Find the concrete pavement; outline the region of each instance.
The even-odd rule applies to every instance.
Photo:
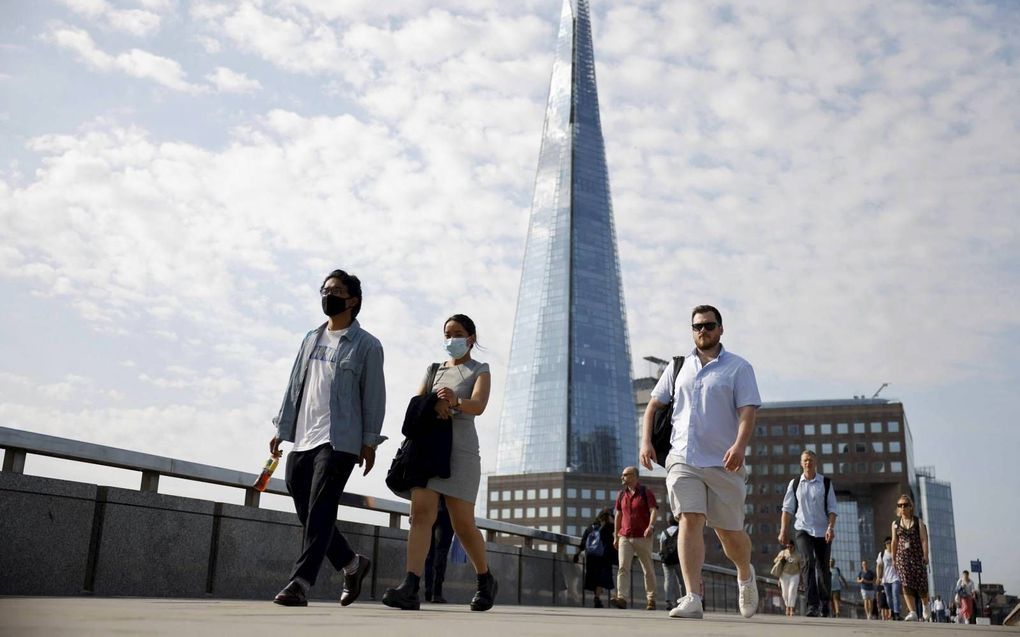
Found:
[[[669,619],[665,610],[656,611],[555,607],[499,606],[486,613],[472,613],[463,605],[424,605],[422,612],[401,612],[374,602],[360,602],[347,608],[331,603],[312,603],[308,608],[284,608],[262,601],[111,598],[7,598],[0,598],[0,636],[137,635],[196,637],[321,635],[371,637],[407,636],[420,637],[577,637],[638,635],[645,637],[685,635],[779,637],[860,637],[888,635],[947,637],[978,632],[1020,633],[1014,628],[852,620],[790,619],[777,615],[760,615],[748,620],[732,614],[708,614],[704,620]]]

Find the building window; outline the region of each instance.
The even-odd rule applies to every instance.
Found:
[[[867,468],[868,466],[866,462],[856,462],[854,465],[854,469],[857,474],[863,474],[867,473]]]
[[[514,518],[519,519],[523,517],[523,509],[521,508],[514,508]]]
[[[751,445],[747,445],[745,448],[745,456],[749,456],[753,455],[753,449]]]
[[[821,435],[832,435],[832,424],[820,424],[820,431]]]
[[[841,435],[845,435],[849,433],[849,428],[848,423],[838,423],[836,428],[837,434]]]
[[[745,488],[746,495],[753,495],[754,489],[754,485],[750,483],[746,483]]]
[[[769,492],[769,485],[766,483],[761,483],[758,488],[759,494],[760,495],[767,495]]]
[[[802,450],[802,446],[795,444],[791,444],[787,446],[788,454],[792,456],[799,456]]]
[[[578,527],[575,525],[568,525],[567,527],[567,531],[568,535],[574,536],[578,536],[579,535],[578,531]]]
[[[787,436],[800,436],[800,429],[799,425],[794,424],[787,426]]]
[[[763,543],[760,547],[760,552],[763,554],[770,554],[772,553],[771,549],[771,545],[767,543]]]
[[[501,518],[504,519],[509,519],[511,516],[511,509],[509,508],[502,508],[501,511]]]
[[[514,493],[514,499],[519,501],[524,499],[524,491],[522,490],[515,490]]]
[[[773,425],[771,428],[771,435],[774,436],[779,437],[783,436],[784,429],[782,425]]]
[[[855,442],[855,453],[862,454],[867,452],[867,444],[864,442]]]
[[[566,513],[567,517],[572,518],[578,517],[577,516],[577,508],[572,506],[568,506],[567,508],[566,506]]]
[[[841,462],[839,465],[841,475],[842,474],[851,474],[851,464],[847,462]]]
[[[782,455],[785,449],[784,445],[780,444],[772,445],[772,454],[778,456]]]
[[[583,507],[581,510],[581,514],[583,518],[588,519],[593,519],[592,509],[589,507]]]
[[[883,428],[881,422],[871,422],[870,427],[871,433],[882,433]]]
[[[754,532],[754,527],[753,523],[745,523],[745,529],[744,529],[747,534],[752,535]]]
[[[837,444],[838,454],[850,454],[850,444],[847,442],[838,442]]]
[[[761,464],[758,468],[758,474],[761,475],[768,475],[769,471],[768,472],[769,466],[770,465],[765,464]]]
[[[499,492],[497,491],[494,491],[490,492],[490,501],[493,502],[498,502],[499,500]]]
[[[502,500],[505,501],[510,501],[511,499],[511,491],[507,490],[503,490],[502,493]]]
[[[555,507],[551,507],[550,511],[551,517],[559,517],[561,514],[561,507],[557,506],[553,506]]]
[[[778,483],[774,483],[774,494],[779,495],[785,495],[787,488],[787,484],[776,482]]]
[[[526,517],[530,518],[534,518],[535,516],[535,508],[533,507],[527,507],[526,512]]]
[[[899,453],[901,450],[901,443],[898,441],[890,441],[888,444],[888,448],[890,453]]]
[[[822,467],[823,467],[822,473],[826,474],[832,474],[834,469],[834,467],[833,463],[823,463]]]
[[[801,468],[799,464],[790,464],[789,467],[789,473],[792,475],[796,475],[800,473],[801,473]]]
[[[538,510],[538,516],[542,518],[544,518],[548,517],[548,508],[546,507],[539,507]]]
[[[549,495],[548,494],[548,489],[544,488],[543,488],[539,490],[539,498],[542,499],[548,499]]]
[[[762,534],[767,534],[772,531],[770,523],[761,523],[759,526],[759,532]],[[764,511],[767,513],[769,511]]]
[[[768,456],[768,444],[758,444],[757,456]]]
[[[873,462],[873,472],[878,473],[885,473],[885,462]]]
[[[884,444],[880,441],[873,441],[872,444],[873,451],[877,453],[883,453],[884,449]]]
[[[527,499],[528,501],[532,501],[536,499],[536,490],[534,489],[528,489],[527,492]]]
[[[824,455],[831,455],[832,453],[833,447],[831,443],[822,443],[821,448],[821,453]]]
[[[900,429],[900,423],[897,421],[889,421],[887,424],[887,428],[888,432],[893,433],[898,433]]]
[[[754,514],[754,505],[749,503],[745,503],[745,515],[750,515]]]
[[[575,499],[577,496],[577,490],[574,488],[568,488],[567,491],[567,495],[568,499]]]
[[[605,501],[607,497],[606,492],[604,489],[600,489],[596,491],[596,499],[599,501]]]
[[[561,496],[561,488],[557,487],[552,489],[551,497],[554,499],[559,499]]]
[[[814,424],[804,424],[804,435],[807,436],[815,435],[816,431],[816,428]]]
[[[865,434],[865,423],[861,422],[854,422],[854,434]]]
[[[775,464],[771,466],[773,475],[781,475],[785,474],[786,464]]]
[[[556,524],[558,525],[554,525],[550,526],[550,530],[555,533],[561,533],[561,525]]]
[[[592,490],[588,488],[581,488],[581,500],[590,500],[592,497]]]
[[[814,452],[817,453],[817,444],[815,443],[808,443],[804,445],[805,450],[809,450]]]
[[[763,437],[767,436],[767,427],[762,425],[758,425],[755,429],[755,435],[759,437]]]
[[[491,519],[498,520],[499,518],[499,509],[491,509],[489,512],[489,516]]]
[[[893,473],[902,473],[902,462],[896,461],[890,462],[890,471]]]

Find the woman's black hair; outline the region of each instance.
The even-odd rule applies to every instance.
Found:
[[[469,335],[475,337],[475,345],[478,345],[478,341],[476,333],[476,329],[474,321],[466,315],[462,314],[454,314],[444,321],[444,326],[451,321],[456,322],[462,326]]]

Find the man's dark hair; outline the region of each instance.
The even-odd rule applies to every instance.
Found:
[[[891,536],[886,536],[884,540],[884,543],[891,543]]]
[[[326,282],[332,278],[336,278],[346,287],[349,296],[358,298],[358,303],[352,309],[352,318],[356,318],[362,307],[362,292],[361,283],[357,276],[351,275],[341,269],[336,269],[329,273],[324,279],[320,287],[324,287]]]
[[[694,316],[700,313],[706,313],[711,312],[715,315],[717,323],[721,326],[723,323],[722,319],[721,314],[718,309],[710,305],[699,305],[693,309],[691,317],[693,321]]]

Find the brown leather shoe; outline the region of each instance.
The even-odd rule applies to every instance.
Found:
[[[619,609],[628,609],[628,601],[618,597],[614,597],[609,600],[609,605]]]
[[[344,587],[339,601],[342,606],[348,606],[357,600],[361,592],[363,579],[367,576],[371,567],[371,560],[361,555],[357,555],[358,563],[356,570],[353,574],[344,573]]]
[[[656,610],[656,603],[654,599],[649,599],[646,606],[646,610]]]
[[[291,581],[287,586],[278,593],[273,600],[275,604],[286,606],[307,606],[308,604],[305,592],[301,586],[296,581]]]

